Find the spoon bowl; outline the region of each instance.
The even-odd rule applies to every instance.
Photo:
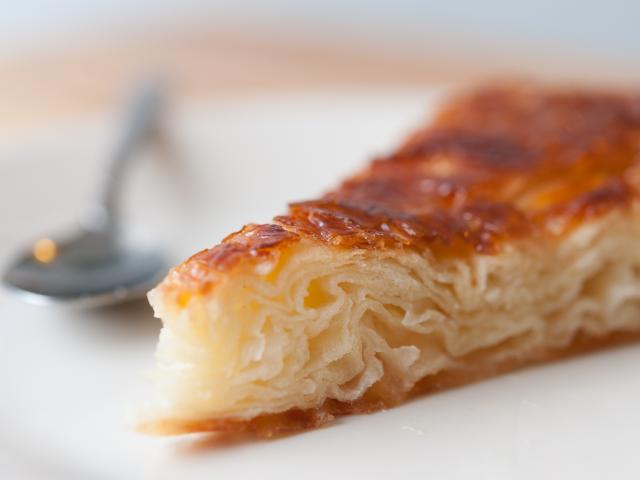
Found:
[[[136,152],[150,140],[159,138],[158,119],[163,92],[156,81],[147,85],[134,99],[125,133],[111,161],[101,195],[80,232],[60,239],[41,238],[16,258],[3,275],[3,283],[27,302],[42,305],[60,304],[85,307],[102,306],[141,297],[164,275],[168,264],[162,251],[158,248],[124,242],[120,230],[118,199],[126,168]]]
[[[10,266],[3,278],[4,283],[21,298],[30,303],[41,305],[63,304],[68,306],[89,307],[100,306],[142,297],[154,284],[158,282],[166,271],[167,265],[164,254],[160,249],[141,245],[128,245],[116,244],[105,247],[105,241],[90,232],[84,232],[73,238],[57,241],[42,239],[35,243],[33,251],[25,252]],[[46,258],[47,252],[37,252],[38,248],[50,248],[54,250],[52,258]]]

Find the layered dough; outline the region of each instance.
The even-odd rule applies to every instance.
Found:
[[[172,270],[161,284],[149,293],[149,299],[162,324],[155,377],[156,394],[139,422],[142,430],[158,433],[249,429],[268,436],[287,429],[317,426],[338,414],[379,409],[399,403],[417,390],[439,388],[574,351],[577,344],[600,345],[615,337],[640,336],[640,97],[629,94],[570,91],[512,86],[482,89],[448,103],[428,127],[418,130],[396,151],[371,163],[367,168],[321,198],[290,205],[287,212],[266,225],[248,225],[211,249],[203,250]]]
[[[179,431],[181,427],[206,418],[244,420],[294,409],[318,409],[329,399],[350,403],[370,395],[390,405],[402,400],[421,379],[440,372],[513,359],[518,361],[536,357],[543,350],[567,348],[578,333],[602,339],[612,332],[640,330],[640,223],[622,215],[612,215],[579,228],[561,242],[521,242],[498,255],[437,259],[428,252],[337,249],[308,240],[295,243],[271,259],[246,263],[216,287],[215,295],[190,297],[184,305],[166,300],[161,286],[148,295],[157,315],[165,321],[159,342],[158,400],[143,423],[151,430]]]

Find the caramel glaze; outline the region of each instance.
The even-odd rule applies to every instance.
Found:
[[[195,255],[180,268],[182,280],[199,281],[211,277],[211,272],[225,272],[241,258],[272,255],[284,243],[301,238],[309,238],[335,246],[355,248],[428,248],[456,254],[474,251],[483,254],[495,254],[506,241],[525,237],[560,236],[591,217],[629,206],[640,184],[640,96],[608,93],[544,89],[528,86],[502,86],[483,89],[456,99],[445,105],[429,126],[416,132],[396,151],[385,157],[376,159],[363,171],[319,199],[291,204],[286,215],[276,217],[271,225],[251,225],[225,239],[220,245]]]
[[[287,243],[299,239],[298,235],[288,231],[278,225],[272,224],[261,225],[249,224],[240,230],[229,235],[219,244],[211,248],[200,251],[172,270],[162,284],[166,287],[176,287],[178,291],[182,292],[206,294],[222,275],[243,259],[250,258],[258,259],[270,257]],[[187,299],[178,298],[178,303],[186,303]]]

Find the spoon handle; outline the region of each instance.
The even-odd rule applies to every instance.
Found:
[[[115,233],[118,229],[120,213],[118,207],[118,200],[127,167],[139,149],[161,133],[160,126],[160,119],[165,101],[165,84],[157,79],[145,83],[134,95],[129,107],[123,135],[118,144],[107,170],[106,176],[98,202],[98,212],[93,222],[99,231]]]

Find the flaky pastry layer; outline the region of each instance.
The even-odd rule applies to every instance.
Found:
[[[371,166],[319,200],[294,204],[271,225],[249,225],[212,249],[201,252],[174,269],[148,297],[163,325],[157,352],[159,363],[155,376],[157,395],[141,422],[143,430],[165,433],[211,430],[246,429],[271,433],[293,426],[315,426],[342,412],[371,410],[398,403],[421,386],[446,383],[445,378],[469,379],[571,350],[578,340],[591,344],[640,331],[640,252],[635,247],[640,234],[637,188],[640,183],[640,104],[632,96],[551,91],[519,87],[489,89],[461,98],[443,109],[431,126],[414,134],[397,152]]]

